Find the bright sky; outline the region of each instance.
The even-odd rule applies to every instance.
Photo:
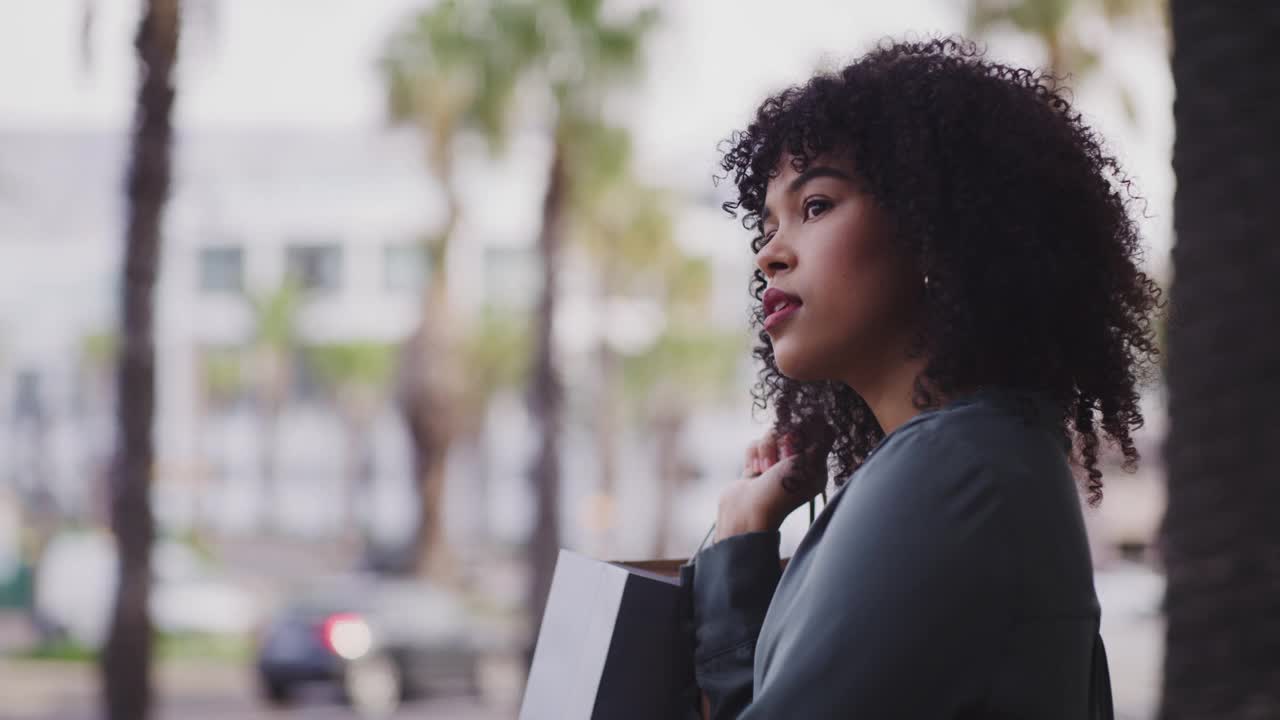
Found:
[[[665,25],[653,43],[647,78],[628,111],[644,171],[684,187],[697,187],[714,169],[716,143],[744,121],[765,93],[804,79],[815,66],[851,58],[880,36],[963,30],[962,3],[957,0],[897,0],[891,3],[868,0],[667,0]],[[376,127],[382,123],[381,86],[373,65],[388,31],[406,12],[427,3],[422,0],[185,0],[191,17],[204,19],[187,31],[182,49],[178,124],[185,129],[273,127],[308,129]],[[0,0],[0,128],[125,129],[129,124],[135,75],[131,45],[139,6],[137,0]],[[1163,267],[1171,224],[1172,173],[1169,167],[1172,89],[1163,48],[1152,34],[1101,40],[1107,50],[1102,81],[1081,88],[1076,99],[1111,143],[1151,202],[1146,229],[1155,267]],[[993,54],[1032,64],[1040,57],[1034,44],[1015,38],[1000,38],[991,42]],[[96,3],[91,64],[81,62],[80,16],[84,2]],[[1126,86],[1137,104],[1137,123],[1126,121],[1114,84]]]

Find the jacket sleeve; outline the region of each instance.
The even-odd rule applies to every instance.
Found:
[[[695,646],[695,672],[698,686],[708,696],[712,719],[737,717],[751,701],[756,640],[781,574],[779,552],[780,532],[773,531],[744,534],[723,539],[699,553],[694,562],[693,599]]]
[[[859,477],[834,511],[821,539],[811,547],[812,556],[795,601],[776,622],[780,624],[778,641],[760,685],[748,702],[742,698],[747,691],[734,684],[733,702],[722,701],[722,712],[712,717],[751,720],[786,718],[941,718],[979,710],[994,668],[1012,629],[1015,601],[1013,549],[1004,515],[997,468],[980,461],[969,445],[925,431],[901,437],[883,453],[872,474]],[[727,650],[735,662],[750,663],[748,654]],[[729,547],[722,554],[733,555],[738,548]]]

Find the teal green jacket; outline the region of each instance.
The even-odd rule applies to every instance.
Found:
[[[710,699],[712,719],[1031,718],[1045,720],[1111,717],[1111,694],[1089,552],[1077,489],[1057,425],[1061,412],[1036,395],[1023,405],[1012,392],[989,388],[938,410],[921,413],[891,433],[836,493],[814,521],[784,571],[779,570],[779,532],[759,532],[727,538],[698,553],[691,564],[696,681]]]

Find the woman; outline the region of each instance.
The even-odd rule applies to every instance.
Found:
[[[1130,470],[1138,457],[1130,432],[1142,425],[1137,388],[1158,360],[1151,315],[1162,305],[1158,287],[1142,271],[1129,181],[1050,76],[989,61],[966,40],[887,43],[837,73],[820,75],[765,100],[747,130],[735,134],[721,163],[739,191],[725,209],[744,212],[757,258],[753,286],[763,368],[755,399],[776,412],[774,429],[747,451],[745,474],[722,494],[713,542],[685,568],[692,592],[696,674],[714,718],[1081,718],[1110,716],[1110,690],[1077,483],[1095,506],[1101,499],[1099,457],[1104,441],[1115,446]],[[779,527],[785,517],[826,488],[829,469],[838,487],[785,568],[779,569]]]

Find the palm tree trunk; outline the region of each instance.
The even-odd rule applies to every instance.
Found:
[[[1065,64],[1061,36],[1062,31],[1060,28],[1045,34],[1042,38],[1046,48],[1046,62],[1049,73],[1055,77],[1061,79],[1067,71]]]
[[[262,503],[258,520],[262,530],[272,533],[275,529],[275,508],[279,490],[277,456],[279,417],[282,408],[279,367],[285,362],[276,356],[275,351],[269,351],[264,357],[268,379],[264,387],[260,389],[259,405],[258,409],[260,421],[258,444],[258,457],[260,481],[259,499]]]
[[[535,524],[529,548],[531,570],[529,604],[534,632],[528,643],[526,660],[531,664],[538,626],[541,622],[559,550],[560,464],[559,448],[562,422],[563,390],[556,364],[554,348],[554,320],[558,270],[568,184],[564,140],[558,132],[544,198],[542,223],[537,240],[543,280],[537,311],[534,355],[528,405],[538,427],[539,441],[530,474],[535,494]]]
[[[620,374],[620,364],[618,355],[606,337],[602,337],[597,348],[597,359],[600,385],[597,393],[596,416],[596,441],[599,458],[599,496],[601,501],[597,508],[600,514],[595,520],[599,523],[596,553],[598,557],[607,557],[612,554],[616,531],[617,480],[618,472],[618,414]],[[606,266],[604,288],[599,305],[601,310],[606,309],[611,287],[610,272]]]
[[[491,450],[486,427],[483,422],[473,436],[475,493],[476,512],[475,521],[475,541],[483,548],[488,549],[492,544],[493,536],[490,518],[491,508],[492,464],[490,458]]]
[[[1280,718],[1280,523],[1275,515],[1280,505],[1280,426],[1274,419],[1280,400],[1280,337],[1273,329],[1280,307],[1275,281],[1280,275],[1280,205],[1273,196],[1280,179],[1280,102],[1273,89],[1280,70],[1280,12],[1267,3],[1236,4],[1173,0],[1172,9],[1175,141],[1173,162],[1176,175],[1173,310],[1168,328],[1169,433],[1165,445],[1170,492],[1160,540],[1168,571],[1166,656],[1160,718]]]
[[[372,529],[369,521],[372,502],[374,475],[374,462],[372,450],[372,422],[361,415],[363,408],[345,410],[341,412],[345,441],[345,506],[342,519],[342,533],[345,542],[368,546]]]
[[[194,359],[195,377],[199,379],[193,405],[191,442],[194,465],[192,473],[193,483],[193,508],[190,531],[194,537],[202,540],[208,537],[208,529],[204,520],[207,509],[207,501],[211,462],[205,451],[203,439],[209,431],[210,419],[212,413],[210,393],[207,378],[206,360],[202,352],[197,351]]]
[[[419,324],[405,349],[401,375],[402,408],[412,445],[412,465],[418,491],[419,517],[413,539],[413,564],[417,574],[447,581],[453,574],[454,569],[443,531],[443,503],[446,477],[446,463],[453,436],[453,407],[451,388],[457,385],[455,346],[452,339],[447,267],[450,245],[461,215],[461,202],[452,180],[452,163],[448,144],[437,140],[431,154],[431,166],[444,191],[447,206],[446,225],[437,236],[427,241],[427,282]]]
[[[410,340],[403,357],[402,410],[411,442],[412,469],[418,496],[419,514],[413,537],[412,570],[418,575],[440,577],[448,573],[442,523],[442,508],[446,463],[449,445],[447,413],[443,395],[432,388],[427,366],[441,356],[427,329],[420,328]]]
[[[155,399],[155,358],[153,328],[153,292],[159,267],[162,215],[170,184],[171,111],[175,95],[171,80],[179,34],[178,0],[148,0],[135,42],[140,62],[140,86],[136,110],[132,156],[127,185],[128,205],[121,324],[122,333],[117,380],[117,446],[111,481],[111,518],[119,550],[119,579],[109,632],[100,662],[106,716],[112,720],[146,720],[150,713],[152,660],[149,597],[151,585],[150,559],[154,528],[149,496],[154,456],[152,433]]]
[[[653,551],[650,557],[657,559],[665,558],[668,552],[673,523],[673,516],[677,491],[684,478],[684,465],[680,450],[680,441],[686,419],[683,410],[674,403],[668,407],[659,409],[652,425],[655,438],[659,490]]]

